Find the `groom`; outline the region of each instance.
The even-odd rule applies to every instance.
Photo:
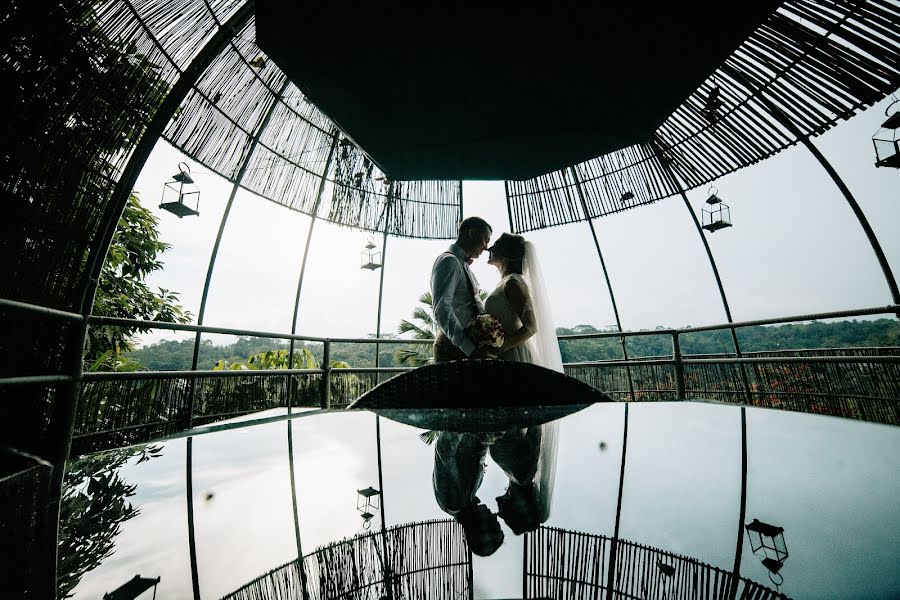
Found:
[[[485,311],[477,295],[478,284],[468,265],[480,256],[489,244],[493,228],[483,219],[474,216],[465,219],[459,224],[457,240],[434,262],[431,278],[434,317],[439,329],[434,342],[434,359],[435,363],[470,358],[487,358],[492,356],[483,349],[477,349],[471,338],[465,333],[465,329],[475,315]]]

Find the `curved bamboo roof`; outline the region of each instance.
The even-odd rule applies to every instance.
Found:
[[[887,0],[852,1],[788,0],[764,20],[658,127],[638,142],[533,178],[507,181],[510,213],[514,231],[527,231],[599,217],[654,202],[679,192],[679,185],[691,189],[764,159],[797,142],[799,136],[817,136],[900,87],[900,4]],[[161,2],[133,1],[109,2],[98,18],[109,39],[134,39],[137,54],[145,54],[165,80],[172,82],[181,77],[213,33],[228,23],[233,28],[224,47],[198,77],[162,136],[206,167],[260,196],[307,214],[314,213],[334,223],[406,237],[452,238],[461,213],[459,181],[396,181],[393,186],[372,158],[322,113],[257,45],[254,12],[237,0]],[[323,175],[334,187],[321,206],[315,206],[316,190]],[[315,44],[322,36],[309,35],[310,53],[327,60],[329,50]],[[361,66],[341,64],[332,77]],[[332,162],[327,161],[333,138],[339,139]],[[305,39],[300,27],[295,47],[304,48]],[[265,2],[267,10],[279,9],[281,2]],[[394,84],[399,98],[404,83]],[[357,47],[349,36],[350,51]]]

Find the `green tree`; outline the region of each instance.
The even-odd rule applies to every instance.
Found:
[[[312,352],[305,347],[295,348],[292,362],[289,357],[290,349],[278,349],[252,354],[244,361],[237,361],[221,359],[213,366],[213,370],[248,370],[293,369],[318,369],[320,363]]]
[[[145,281],[148,275],[164,267],[159,258],[171,246],[159,239],[158,220],[149,210],[142,206],[136,194],[132,192],[120,219],[103,268],[93,307],[93,314],[100,316],[186,323],[193,318],[178,302],[178,294],[163,288],[152,289]],[[149,328],[106,326],[91,326],[84,360],[94,370],[113,367],[123,353],[132,351],[134,335],[138,332],[147,332]]]

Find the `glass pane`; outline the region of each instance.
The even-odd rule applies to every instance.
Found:
[[[745,535],[738,527],[741,492],[740,411],[731,408],[698,404],[664,403],[630,405],[620,537],[628,541],[651,546],[730,570],[733,565],[736,535]]]
[[[192,442],[193,488],[193,504],[198,572],[201,592],[204,597],[221,597],[269,570],[296,558],[297,552],[292,523],[291,485],[287,449],[287,424],[279,423],[264,427],[249,427],[195,437]]]

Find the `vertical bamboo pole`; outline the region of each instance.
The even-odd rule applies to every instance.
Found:
[[[607,286],[614,313],[617,326],[619,333],[623,331],[617,305],[608,272],[595,229],[587,207],[582,187],[580,181],[574,168],[569,168],[570,172],[574,182],[585,217],[590,229]],[[635,394],[632,375],[630,366],[626,365],[626,369],[630,396],[633,402],[635,399]],[[628,354],[624,336],[620,336],[620,341],[624,359],[628,361]]]
[[[311,240],[327,177],[337,145],[339,136],[336,129],[333,134],[332,141],[318,188],[315,201],[310,216],[310,220],[301,261],[301,267],[299,275],[293,308],[291,328],[291,335],[296,335],[300,299]],[[292,337],[289,344],[288,369],[293,368],[293,361],[295,349],[295,341]],[[291,414],[292,406],[292,378],[288,380],[287,397],[287,411]],[[328,368],[329,356],[323,356],[323,368]]]
[[[260,138],[268,125],[274,112],[290,82],[286,77],[278,93],[274,98],[252,139],[249,140],[245,149],[245,156],[237,173],[225,208],[220,223],[210,256],[197,319],[197,325],[203,325],[204,321],[209,291],[218,253],[225,228],[236,196]],[[191,379],[190,385],[189,402],[188,429],[192,428],[194,411],[196,383],[196,379]],[[192,358],[191,371],[197,371],[202,333],[198,331],[195,336]]]
[[[383,298],[384,272],[386,267],[386,250],[391,213],[394,200],[395,181],[391,181],[388,190],[388,194],[387,203],[385,209],[385,220],[381,258],[381,263],[377,312],[376,329],[376,339],[380,337],[381,333],[381,325]],[[380,365],[379,360],[380,346],[376,341],[375,348],[375,366],[377,369]],[[376,380],[380,379],[378,373],[376,373]]]
[[[620,527],[620,520],[622,508],[622,502],[626,461],[628,423],[629,403],[624,404],[624,416],[623,435],[622,454],[620,470],[620,476],[618,488],[616,516],[613,537],[610,542],[610,555],[609,568],[607,580],[607,589],[606,600],[612,600],[615,586]]]

